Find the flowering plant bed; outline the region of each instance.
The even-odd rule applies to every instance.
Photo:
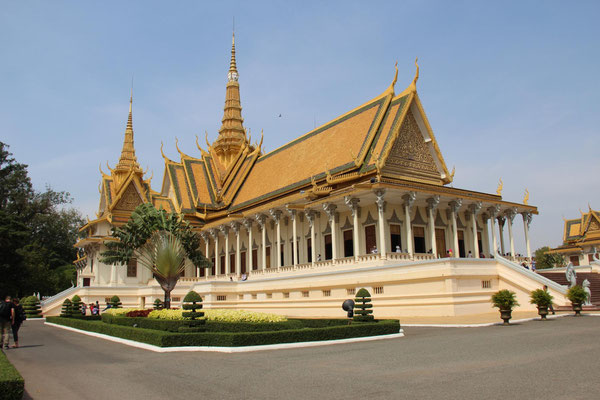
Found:
[[[400,327],[399,320],[383,320],[376,322],[347,324],[346,320],[292,320],[296,327],[287,329],[264,331],[226,332],[222,331],[218,332],[211,331],[188,333],[179,333],[139,327],[126,326],[98,321],[89,321],[57,317],[48,317],[47,322],[63,325],[75,328],[150,344],[161,347],[190,346],[214,346],[233,347],[285,343],[319,341],[382,335],[399,333]],[[141,320],[151,320],[148,318],[134,318]],[[338,325],[331,321],[340,321]],[[312,324],[321,325],[317,328]],[[310,324],[304,321],[312,321]],[[207,322],[207,327],[211,324]],[[112,317],[116,319],[122,318]]]

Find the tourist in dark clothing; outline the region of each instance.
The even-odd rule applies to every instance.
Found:
[[[14,320],[14,306],[11,300],[12,300],[10,296],[7,296],[4,302],[0,303],[0,349],[9,349],[9,337],[12,324]]]
[[[14,321],[12,325],[12,329],[14,342],[13,348],[19,348],[18,332],[20,327],[24,320],[26,320],[26,316],[23,308],[21,304],[20,306],[19,298],[13,299],[14,313]]]

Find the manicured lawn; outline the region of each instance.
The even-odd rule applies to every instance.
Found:
[[[0,399],[13,400],[22,399],[24,391],[24,380],[20,374],[13,366],[2,351],[0,351]]]
[[[345,320],[291,320],[273,324],[282,324],[277,327],[271,325],[269,330],[259,330],[255,323],[231,324],[217,323],[211,326],[211,322],[206,322],[206,332],[190,333],[182,333],[169,331],[165,329],[148,329],[149,325],[156,328],[158,323],[164,328],[174,321],[150,322],[143,327],[138,322],[137,327],[120,325],[116,321],[125,324],[124,317],[113,317],[108,319],[113,323],[58,317],[48,317],[47,322],[69,326],[75,328],[150,344],[161,347],[188,346],[214,346],[233,347],[285,343],[319,341],[382,335],[398,333],[400,329],[399,320],[385,320],[369,323],[353,323],[349,326]],[[134,320],[141,320],[145,318],[134,318]],[[240,331],[244,328],[250,331]]]

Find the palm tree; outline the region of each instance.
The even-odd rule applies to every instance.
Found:
[[[113,228],[111,239],[105,241],[107,250],[101,253],[101,262],[108,264],[115,264],[126,265],[132,257],[136,257],[142,266],[148,268],[165,292],[165,307],[170,308],[170,294],[184,270],[186,258],[190,260],[194,266],[204,268],[210,267],[210,263],[202,254],[199,249],[200,241],[198,236],[192,229],[188,222],[183,219],[181,215],[173,212],[168,214],[164,209],[158,210],[151,204],[146,203],[137,207],[133,212],[128,222],[122,228]]]

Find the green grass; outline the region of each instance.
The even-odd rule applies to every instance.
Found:
[[[188,346],[216,346],[233,347],[285,343],[319,341],[381,335],[398,333],[400,328],[399,320],[385,320],[369,323],[354,323],[350,325],[340,325],[345,320],[293,320],[294,328],[281,330],[238,332],[240,331],[220,332],[209,331],[196,333],[180,333],[138,327],[124,326],[116,324],[59,317],[48,317],[46,321],[79,329],[150,344],[161,347]],[[207,322],[206,326],[211,325]]]
[[[24,380],[20,374],[9,361],[4,353],[0,351],[0,399],[5,400],[21,400],[24,393]]]

